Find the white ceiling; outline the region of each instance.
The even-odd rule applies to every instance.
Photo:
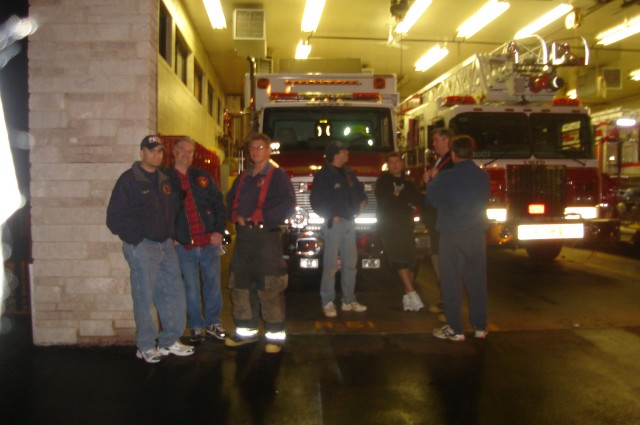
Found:
[[[510,40],[516,32],[534,19],[563,2],[559,0],[511,0],[511,8],[496,20],[467,41],[455,41],[456,28],[484,4],[487,0],[435,0],[402,41],[395,46],[387,45],[389,26],[393,21],[390,11],[390,0],[327,0],[318,29],[310,38],[312,49],[310,57],[329,60],[349,58],[360,59],[363,67],[372,68],[374,73],[383,74],[392,73],[398,75],[401,98],[408,96],[474,53],[493,50]],[[230,94],[241,94],[243,75],[249,70],[246,56],[237,54],[232,36],[233,22],[233,10],[237,8],[263,8],[266,16],[266,39],[267,55],[273,58],[276,73],[280,59],[293,59],[297,41],[310,35],[301,33],[300,24],[305,4],[305,0],[257,0],[250,3],[233,0],[221,0],[228,28],[224,30],[212,30],[201,0],[184,0],[185,5],[220,77],[225,90]],[[640,82],[632,82],[626,77],[629,71],[640,67],[640,34],[606,47],[595,48],[594,38],[596,34],[640,14],[640,0],[575,0],[571,3],[582,12],[582,25],[576,30],[566,31],[562,19],[538,33],[548,42],[580,36],[585,38],[592,48],[591,68],[618,67],[622,70],[623,86],[621,90],[607,90],[607,97],[583,99],[589,104],[602,108],[633,96],[640,98]],[[425,73],[414,71],[413,66],[419,57],[436,43],[446,44],[450,52],[448,57]],[[586,75],[586,70],[582,70],[580,75]]]

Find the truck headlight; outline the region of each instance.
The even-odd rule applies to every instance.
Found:
[[[309,214],[303,207],[296,206],[293,214],[289,219],[289,224],[295,228],[302,229],[307,226],[309,218]]]

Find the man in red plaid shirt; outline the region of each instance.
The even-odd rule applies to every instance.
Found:
[[[220,322],[220,315],[222,308],[222,301],[220,279],[220,257],[226,220],[222,194],[208,172],[192,166],[196,143],[186,137],[176,141],[174,146],[175,166],[171,174],[175,184],[179,189],[182,206],[176,217],[176,248],[185,285],[187,302],[188,326],[191,330],[191,342],[203,341],[207,334],[219,340],[225,340],[226,333]],[[200,285],[200,274],[202,278],[202,291]]]

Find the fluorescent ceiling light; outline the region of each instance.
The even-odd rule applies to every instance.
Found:
[[[307,60],[311,50],[311,45],[306,41],[300,40],[296,48],[295,57],[295,59],[303,60]]]
[[[630,79],[634,81],[640,81],[640,68],[638,69],[636,69],[630,72],[629,75]]]
[[[449,52],[445,47],[440,47],[438,44],[428,51],[416,62],[415,66],[415,70],[423,72],[427,70],[433,66],[447,56]]]
[[[220,0],[203,0],[203,3],[212,26],[212,28],[217,29],[222,29],[226,28],[226,21],[221,5]]]
[[[616,125],[622,127],[630,127],[635,126],[637,122],[636,119],[632,118],[627,118],[623,117],[616,120]]]
[[[415,0],[407,12],[404,19],[396,25],[395,32],[399,34],[406,34],[415,23],[423,14],[430,5],[432,1],[430,0]]]
[[[490,23],[506,11],[510,6],[509,1],[490,0],[482,6],[477,12],[458,27],[457,32],[457,37],[466,39],[470,38],[480,30]]]
[[[517,32],[514,37],[516,39],[524,38],[533,35],[543,28],[562,17],[572,10],[573,10],[573,6],[564,2],[558,6],[539,18]]]
[[[640,15],[628,20],[622,24],[601,33],[596,36],[597,44],[606,46],[638,33],[640,32]]]
[[[302,32],[315,32],[319,24],[320,19],[325,5],[325,0],[306,0],[306,3],[303,15],[301,27]]]

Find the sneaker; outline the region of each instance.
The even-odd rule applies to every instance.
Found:
[[[345,303],[343,302],[341,306],[342,311],[364,312],[367,310],[367,307],[355,301],[356,302],[349,303]]]
[[[226,337],[225,342],[225,347],[232,347],[232,348],[241,346],[257,342],[258,340],[257,334],[250,336],[241,336],[236,333],[235,332],[232,336]]]
[[[154,347],[154,348],[147,350],[142,351],[138,349],[136,353],[136,357],[139,359],[143,359],[144,360],[148,363],[159,363],[163,354],[159,353],[158,349]]]
[[[452,328],[448,325],[443,326],[443,327],[433,330],[433,334],[436,338],[443,339],[447,339],[453,341],[457,342],[466,340],[464,334],[456,334]]]
[[[419,295],[416,291],[412,291],[412,292],[408,294],[413,300],[415,309],[414,311],[418,311],[423,308],[424,308],[424,305]]]
[[[218,323],[210,325],[206,329],[206,333],[211,336],[219,340],[223,340],[225,339],[227,334],[224,328]]]
[[[476,339],[484,339],[487,337],[488,333],[488,331],[486,330],[475,330],[475,331],[474,335]]]
[[[191,356],[194,352],[194,347],[189,345],[182,344],[180,341],[176,341],[174,344],[169,347],[163,348],[158,348],[159,353],[164,356],[171,354],[178,356]]]
[[[329,302],[323,306],[323,311],[326,317],[331,318],[337,317],[337,312],[335,304],[333,302]]]
[[[205,333],[204,329],[200,328],[192,328],[190,332],[190,342],[201,342],[205,340]]]
[[[265,344],[265,352],[271,354],[275,354],[279,353],[282,349],[282,345],[277,343],[272,342],[268,342],[270,343]]]
[[[428,311],[435,314],[439,313],[443,313],[444,311],[442,302],[438,302],[440,303],[430,305]]]

